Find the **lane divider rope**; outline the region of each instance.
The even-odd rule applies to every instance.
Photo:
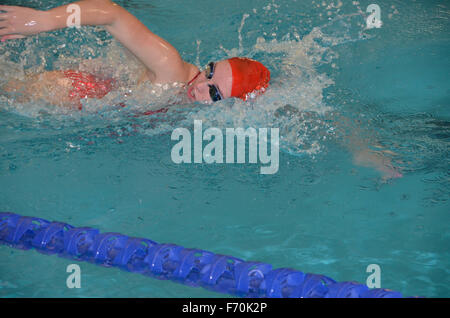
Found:
[[[43,254],[53,254],[79,261],[85,261],[107,267],[113,267],[163,280],[169,280],[190,286],[203,288],[213,291],[241,297],[294,298],[402,298],[402,293],[386,289],[370,289],[365,285],[354,282],[338,282],[324,275],[306,273],[288,268],[273,269],[272,265],[259,262],[250,262],[230,256],[216,254],[205,250],[188,248],[172,244],[160,244],[149,239],[131,237],[118,233],[101,233],[98,229],[87,227],[77,227],[61,222],[51,222],[40,218],[23,216],[8,212],[0,212],[0,243],[23,250],[34,249]]]

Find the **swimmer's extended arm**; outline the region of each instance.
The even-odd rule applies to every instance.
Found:
[[[108,0],[84,0],[72,3],[79,6],[81,18],[80,25],[102,25],[120,42],[142,61],[151,72],[151,80],[155,82],[164,83],[177,81],[186,82],[190,79],[191,65],[182,60],[177,50],[169,43],[153,33],[133,15],[120,6]],[[20,38],[25,36],[67,27],[68,18],[76,11],[70,10],[69,5],[65,5],[46,11],[41,11],[24,7],[0,5],[1,10],[6,12],[0,14],[0,36],[2,40]]]
[[[342,115],[337,115],[334,125],[344,137],[340,142],[353,154],[353,162],[358,165],[375,169],[382,173],[384,181],[385,180],[402,177],[400,170],[393,165],[390,158],[391,155],[396,155],[395,153],[385,148],[379,144],[369,131],[365,131],[359,124]]]

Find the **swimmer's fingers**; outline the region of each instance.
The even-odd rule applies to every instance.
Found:
[[[9,20],[2,20],[0,16],[0,29],[4,29],[10,27],[10,23]]]
[[[0,36],[13,35],[14,33],[14,32],[11,27],[3,27],[1,28],[0,29]]]
[[[0,11],[10,12],[14,10],[14,9],[18,7],[16,6],[4,5],[0,5]]]
[[[1,37],[0,36],[0,41],[3,42],[7,41],[5,40],[9,40],[16,39],[25,38],[25,36],[21,35],[6,35]]]
[[[0,16],[0,35],[5,35],[9,33],[12,33],[10,29],[8,28],[12,25],[10,23],[8,14],[4,13],[1,13]]]
[[[1,21],[2,25],[2,28],[0,28],[0,36],[11,35],[32,35],[37,34],[46,30],[47,29],[48,19],[47,12],[34,9],[26,7],[14,6],[0,6],[0,10],[5,12],[0,13],[2,17]]]

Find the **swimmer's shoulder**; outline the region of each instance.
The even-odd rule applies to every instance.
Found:
[[[158,84],[164,84],[177,82],[180,83],[187,83],[198,74],[199,68],[193,64],[183,61],[182,60],[182,64],[175,67],[168,68],[165,74],[158,77],[150,70],[147,68],[142,77],[143,80],[148,79],[151,83]]]
[[[187,77],[184,82],[187,83],[193,79],[198,73],[200,71],[198,67],[190,63],[184,61],[187,75]]]

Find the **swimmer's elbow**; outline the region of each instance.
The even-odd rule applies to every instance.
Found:
[[[95,25],[101,25],[106,26],[114,24],[120,16],[120,13],[122,8],[117,4],[112,1],[108,0],[89,0],[94,4],[92,14],[96,20]]]
[[[54,8],[47,11],[40,11],[46,23],[46,31],[51,31],[68,27],[68,22],[74,14],[80,14],[80,25],[101,26],[99,25],[107,26],[112,24],[118,19],[118,9],[120,6],[109,0],[84,0]],[[79,7],[73,7],[74,4]]]

